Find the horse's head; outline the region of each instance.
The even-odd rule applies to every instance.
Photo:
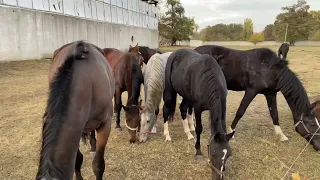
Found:
[[[139,49],[138,42],[137,45],[134,47],[133,48],[130,44],[129,49],[128,53],[129,52],[132,53],[136,58],[137,59],[140,66],[142,67],[143,63],[143,59],[144,61],[143,57],[140,52]]]
[[[212,180],[220,180],[224,179],[224,177],[223,173],[225,170],[225,165],[229,157],[232,156],[232,150],[229,144],[229,140],[231,139],[234,134],[235,130],[231,133],[226,135],[225,134],[221,134],[219,133],[214,136],[211,137],[208,148],[209,158],[209,166],[211,167],[212,171]]]
[[[312,107],[302,114],[299,120],[295,125],[295,128],[298,133],[313,145],[313,147],[316,151],[320,151],[320,123],[319,119],[320,113],[320,101],[317,101],[310,105]]]
[[[125,124],[128,129],[129,134],[130,138],[130,143],[135,143],[137,138],[136,137],[137,131],[139,130],[140,124],[140,118],[141,104],[142,100],[141,100],[138,105],[123,106],[123,108],[125,111],[126,117]]]
[[[142,107],[141,117],[140,135],[141,136],[139,138],[140,142],[145,142],[149,133],[154,125],[156,121],[156,118],[155,111],[153,111],[150,109],[146,107],[144,107],[143,109]]]

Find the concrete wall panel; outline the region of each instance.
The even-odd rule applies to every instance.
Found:
[[[129,45],[136,45],[137,43],[154,48],[158,48],[158,31],[144,28],[111,23],[94,21],[85,19],[49,13],[11,7],[0,7],[0,61],[9,60],[19,60],[45,58],[51,58],[54,51],[55,50],[65,44],[78,40],[86,40],[102,48],[110,47],[119,49],[120,50],[128,50]],[[133,35],[133,41],[130,40]]]

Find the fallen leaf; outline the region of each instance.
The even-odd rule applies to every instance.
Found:
[[[292,173],[292,180],[301,180],[299,173]]]

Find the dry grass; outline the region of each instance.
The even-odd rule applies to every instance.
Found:
[[[34,179],[37,168],[40,144],[41,122],[41,117],[45,107],[48,86],[47,80],[49,61],[23,61],[21,62],[0,63],[0,149],[0,180],[11,179]],[[178,179],[210,179],[210,169],[206,165],[205,161],[197,162],[194,157],[195,153],[194,142],[188,142],[182,127],[180,114],[177,109],[176,120],[169,127],[173,142],[164,142],[162,114],[158,124],[159,134],[153,135],[145,144],[129,144],[127,131],[118,132],[113,130],[110,137],[105,155],[106,163],[105,179],[116,180],[130,179],[134,180],[143,179]],[[279,179],[284,175],[286,169],[281,165],[280,161],[289,166],[307,142],[294,131],[292,115],[283,97],[279,92],[278,101],[279,117],[281,126],[285,134],[289,137],[289,142],[282,143],[274,133],[272,122],[267,109],[265,98],[259,94],[252,103],[237,127],[236,142],[232,142],[233,155],[228,162],[226,179],[230,180]],[[310,97],[318,95],[320,88],[319,73],[320,55],[320,48],[312,47],[291,47],[289,54],[290,68],[298,74],[304,85]],[[293,169],[309,179],[320,179],[319,171],[320,155],[309,146],[297,162]],[[230,91],[228,95],[227,123],[231,124],[244,92],[234,92]],[[84,179],[95,179],[91,168],[91,157],[89,153],[89,146],[80,145],[85,157],[83,168]],[[205,156],[207,152],[206,147],[209,135],[207,112],[203,112],[204,132],[202,136],[202,149]],[[233,47],[240,49],[246,49],[249,47]],[[173,48],[164,48],[166,52]],[[278,47],[272,47],[273,51]],[[124,117],[122,114],[122,123]]]

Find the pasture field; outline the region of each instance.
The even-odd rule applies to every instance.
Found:
[[[28,61],[0,63],[0,180],[21,180],[34,179],[37,169],[41,139],[42,116],[45,108],[48,89],[48,69],[51,61],[45,60]],[[211,178],[211,171],[204,160],[199,162],[195,160],[195,154],[194,141],[188,141],[183,129],[180,111],[176,109],[176,118],[169,126],[172,142],[165,142],[163,134],[162,105],[157,125],[159,134],[151,135],[146,143],[129,144],[128,133],[124,125],[124,111],[121,115],[121,123],[123,131],[119,132],[114,129],[115,125],[113,120],[112,131],[108,142],[105,156],[106,164],[104,179],[109,180],[157,180],[161,179],[174,180],[205,180]],[[298,155],[307,142],[294,130],[291,112],[282,94],[278,92],[278,105],[280,124],[285,135],[289,138],[289,142],[280,142],[279,137],[275,135],[271,118],[269,114],[264,96],[258,95],[249,107],[236,129],[236,141],[231,143],[233,150],[233,155],[227,163],[226,180],[263,180],[280,179],[285,173],[287,168]],[[298,74],[306,89],[310,98],[320,95],[320,47],[290,47],[288,58],[290,63],[289,67]],[[320,180],[320,153],[315,151],[309,145],[294,165],[292,170],[309,179]],[[231,124],[244,93],[229,91],[227,105],[227,125]],[[95,179],[91,165],[92,158],[89,152],[89,145],[84,145],[81,141],[81,149],[84,154],[83,173],[85,179]],[[209,131],[208,112],[203,112],[203,118],[204,132],[201,140],[202,150],[206,159]],[[170,48],[166,47],[160,50],[170,51],[178,47]],[[239,49],[247,49],[253,47],[231,47]],[[275,51],[279,47],[269,47]],[[285,179],[291,179],[290,175]]]

